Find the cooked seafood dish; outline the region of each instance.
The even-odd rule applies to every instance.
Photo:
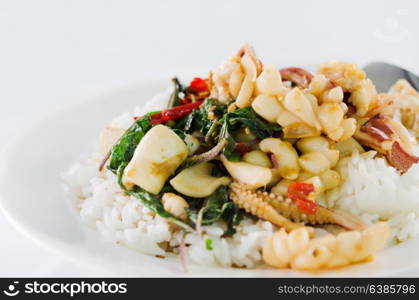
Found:
[[[336,268],[371,261],[381,249],[399,244],[419,235],[419,146],[419,93],[404,80],[400,80],[386,93],[378,93],[372,81],[355,64],[332,61],[321,64],[315,73],[296,67],[279,68],[260,62],[251,46],[245,44],[239,51],[205,78],[195,77],[187,85],[175,78],[167,92],[157,95],[142,107],[116,117],[100,134],[97,150],[87,159],[76,163],[64,176],[81,218],[86,224],[97,230],[108,240],[140,252],[161,258],[177,256],[185,270],[189,264],[225,267],[261,267],[312,270]]]

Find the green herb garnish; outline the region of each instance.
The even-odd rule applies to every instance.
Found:
[[[206,238],[205,242],[206,248],[207,250],[212,251],[213,249],[213,240],[209,238]]]
[[[131,159],[137,146],[148,130],[152,128],[151,120],[150,116],[146,116],[134,122],[134,123],[125,133],[119,140],[112,148],[110,157],[110,161],[107,168],[116,174],[120,165],[124,163],[124,162],[128,163]]]
[[[203,204],[201,208],[189,208],[187,212],[191,220],[196,223],[198,214],[202,208],[202,218],[201,225],[210,225],[220,220],[224,220],[227,223],[228,227],[226,234],[230,235],[230,234],[234,233],[233,227],[239,223],[241,219],[241,212],[237,206],[229,199],[227,186],[221,186],[211,195],[204,199]]]
[[[238,130],[244,128],[248,128],[257,138],[262,139],[272,136],[276,132],[280,132],[282,128],[278,125],[269,123],[257,116],[257,115],[251,107],[246,107],[230,112],[226,113],[220,121],[222,125],[220,132],[220,138],[225,138],[228,142],[226,146],[223,151],[223,153],[229,160],[236,161],[239,159],[238,155],[235,151],[236,146],[237,142],[234,138],[234,133]]]

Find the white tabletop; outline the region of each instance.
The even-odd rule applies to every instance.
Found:
[[[138,1],[98,1],[94,0],[50,1],[16,1],[0,1],[0,141],[0,149],[7,140],[24,128],[28,120],[68,103],[73,99],[86,96],[130,82],[167,73],[174,74],[179,70],[197,70],[203,72],[216,66],[235,51],[244,42],[252,43],[263,60],[281,65],[312,64],[333,58],[349,60],[354,59],[361,64],[374,59],[382,59],[418,70],[418,4],[413,1],[254,1]],[[20,234],[0,215],[0,276],[106,276],[111,274],[86,269],[67,262],[59,256],[49,253]],[[288,57],[300,57],[292,62]],[[418,272],[404,275],[418,276]]]

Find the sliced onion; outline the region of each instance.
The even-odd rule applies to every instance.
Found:
[[[184,272],[188,272],[187,264],[186,259],[186,247],[184,234],[181,235],[181,236],[179,248],[179,254],[180,262],[182,269]]]

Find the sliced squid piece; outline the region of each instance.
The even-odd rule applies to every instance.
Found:
[[[255,111],[256,113],[269,122],[274,123],[275,123],[278,117],[283,110],[278,100],[274,96],[270,96],[265,94],[261,94],[254,99],[252,103],[252,107]]]
[[[230,178],[226,176],[222,177],[217,177],[211,176],[212,168],[213,170],[214,165],[210,163],[202,163],[186,169],[182,171],[176,176],[170,180],[170,184],[172,185],[175,190],[182,194],[187,196],[199,198],[206,197],[210,195],[216,191],[221,185],[227,185],[231,182]]]
[[[240,90],[237,96],[235,104],[241,108],[245,107],[250,106],[251,102],[251,98],[254,91],[256,81],[257,73],[257,66],[248,53],[245,53],[241,59],[241,63],[246,75],[243,80]]]
[[[295,88],[286,95],[283,101],[283,105],[286,109],[294,114],[308,125],[315,128],[319,130],[321,129],[320,123],[316,117],[312,106],[310,101],[299,88]]]
[[[394,125],[394,121],[389,119],[388,117],[382,114],[378,114],[372,118],[367,122],[355,133],[354,138],[361,144],[372,148],[378,152],[386,156],[388,162],[402,173],[406,172],[412,165],[419,162],[419,158],[409,152],[408,139],[402,136],[403,132]]]
[[[274,95],[278,95],[278,94],[282,93],[284,88],[282,83],[281,76],[277,69],[272,67],[272,66],[267,65],[262,72],[257,79],[256,84],[256,89],[258,94]]]
[[[179,165],[184,161],[188,154],[189,150],[181,138],[169,128],[163,125],[157,125],[148,131],[139,144],[135,151],[132,159],[124,170],[123,181],[124,185],[128,187],[136,185],[151,193],[156,194],[160,192],[168,177],[173,174]]]
[[[291,81],[295,83],[301,87],[302,88],[307,88],[313,78],[313,75],[308,71],[304,69],[296,67],[290,67],[286,68],[280,69],[280,73],[283,80],[286,81]]]
[[[268,153],[272,153],[273,163],[275,168],[282,177],[292,180],[297,178],[300,171],[300,168],[298,162],[298,154],[292,144],[286,141],[282,141],[281,139],[277,138],[266,138],[260,142],[259,146],[262,151]]]
[[[349,231],[338,233],[336,236],[328,233],[321,236],[315,236],[313,228],[309,227],[303,227],[295,229],[288,234],[283,228],[268,237],[263,248],[263,259],[267,264],[277,268],[288,268],[302,270],[313,270],[342,267],[354,263],[366,261],[379,250],[384,247],[390,232],[389,227],[385,222],[379,222],[361,231]]]

